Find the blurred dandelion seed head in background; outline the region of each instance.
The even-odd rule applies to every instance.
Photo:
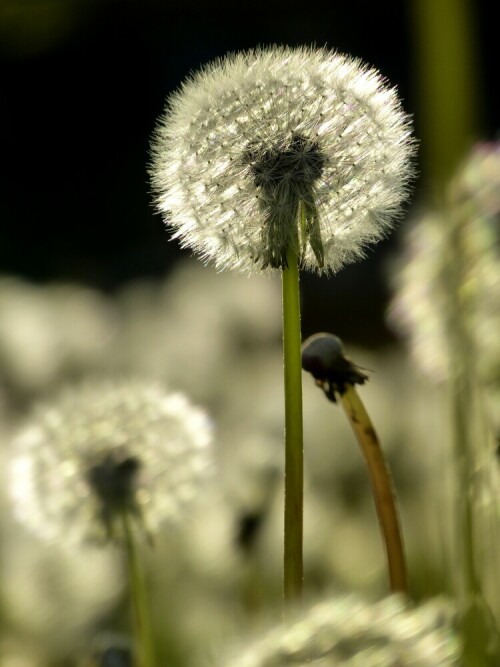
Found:
[[[181,393],[166,393],[159,385],[134,381],[114,381],[94,380],[66,390],[51,404],[39,405],[28,423],[13,441],[13,454],[9,479],[11,497],[17,517],[38,534],[48,539],[103,541],[116,530],[120,512],[125,511],[135,516],[146,532],[157,532],[163,522],[179,521],[185,506],[195,499],[201,483],[212,469],[211,424],[205,412],[194,406]]]
[[[408,192],[415,144],[411,138],[410,123],[400,104],[395,90],[387,86],[380,74],[357,60],[325,49],[276,47],[230,55],[212,63],[186,81],[169,99],[167,108],[156,129],[152,149],[151,178],[159,207],[175,238],[220,269],[230,268],[251,274],[269,267],[282,268],[288,245],[295,249],[303,268],[318,272],[336,272],[344,265],[363,256],[366,245],[379,241],[390,229]],[[301,213],[303,225],[297,234]]]
[[[396,666],[401,667],[459,667],[459,645],[452,631],[452,611],[444,600],[433,600],[417,608],[410,608],[401,598],[393,596],[372,605],[352,595],[319,603],[308,610],[299,621],[287,626],[276,628],[259,641],[255,642],[237,657],[224,662],[225,667],[279,667],[293,664],[298,666],[312,663],[327,667],[356,667],[362,665],[366,667]]]
[[[119,332],[118,323],[111,302],[105,295],[89,287],[73,284],[56,283],[40,286],[17,277],[0,276],[0,364],[3,382],[17,393],[28,393],[43,392],[61,376],[85,373],[101,364],[111,343]]]
[[[446,193],[448,202],[444,209],[426,212],[414,222],[404,238],[403,256],[393,274],[394,294],[388,310],[388,321],[393,328],[408,339],[412,356],[417,367],[432,380],[440,382],[448,378],[450,361],[446,331],[446,323],[450,305],[450,286],[446,278],[453,265],[459,278],[455,285],[468,334],[475,347],[474,353],[480,380],[484,383],[500,383],[500,259],[500,143],[483,143],[474,147],[449,185]],[[460,257],[453,251],[452,238],[456,238],[460,248]]]

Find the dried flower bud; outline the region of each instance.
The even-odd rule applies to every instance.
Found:
[[[366,245],[380,240],[390,228],[407,193],[414,145],[410,137],[410,126],[393,89],[387,87],[379,74],[359,61],[324,49],[272,47],[229,56],[203,68],[170,97],[166,111],[156,130],[153,146],[152,177],[158,204],[176,238],[208,260],[213,260],[218,268],[231,268],[246,272],[286,266],[287,249],[292,246],[303,268],[319,272],[333,272],[362,256]]]
[[[120,514],[126,512],[140,523],[147,532],[156,531],[164,521],[177,520],[184,505],[196,496],[198,485],[211,465],[211,431],[208,419],[203,410],[193,407],[182,394],[166,394],[158,385],[135,382],[113,382],[95,381],[63,393],[53,405],[40,406],[13,443],[14,451],[10,481],[10,491],[16,514],[37,533],[49,539],[60,537],[69,540],[85,538],[100,540],[120,535]]]
[[[346,384],[364,384],[368,377],[365,373],[345,356],[342,341],[337,337],[328,333],[317,333],[305,340],[302,346],[302,368],[306,371],[310,372],[329,400],[336,403],[335,392],[344,394]]]

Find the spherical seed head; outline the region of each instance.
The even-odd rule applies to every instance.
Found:
[[[165,521],[178,521],[182,516],[184,507],[195,497],[200,483],[211,467],[211,430],[208,418],[202,410],[191,405],[182,394],[168,394],[160,386],[135,381],[107,382],[101,380],[86,383],[65,392],[51,405],[39,406],[30,420],[14,441],[14,452],[10,477],[10,492],[17,516],[40,535],[49,539],[61,538],[71,541],[86,539],[101,541],[119,535],[121,513],[126,512],[141,525],[145,533],[156,532]]]
[[[175,238],[221,269],[231,268],[248,273],[285,266],[288,246],[294,249],[303,268],[319,272],[333,272],[364,255],[366,245],[379,241],[392,225],[407,194],[414,148],[409,121],[401,108],[395,91],[387,86],[380,75],[357,60],[324,49],[275,47],[230,55],[203,68],[170,97],[165,114],[159,122],[153,142],[151,174],[159,208]]]
[[[440,210],[424,211],[407,230],[403,239],[402,256],[392,276],[394,292],[388,311],[388,321],[393,328],[408,339],[411,353],[417,367],[433,381],[445,381],[456,369],[451,368],[449,321],[454,303],[450,297],[455,292],[460,302],[460,317],[471,346],[470,353],[476,366],[479,379],[487,385],[497,382],[500,374],[500,338],[498,334],[500,317],[500,142],[476,145],[470,152],[447,187],[445,194],[447,205]]]
[[[316,605],[305,612],[300,620],[288,626],[281,626],[253,644],[239,656],[222,663],[227,667],[279,667],[289,665],[304,665],[312,663],[327,667],[378,667],[382,666],[415,667],[451,667],[459,665],[459,645],[452,629],[452,616],[450,608],[441,601],[431,601],[419,608],[411,609],[399,598],[392,597],[375,604],[369,604],[353,596],[330,600]]]

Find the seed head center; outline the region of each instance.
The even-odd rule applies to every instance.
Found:
[[[299,134],[294,134],[289,144],[284,148],[271,148],[260,154],[255,149],[249,149],[247,153],[247,160],[250,165],[256,187],[262,187],[265,191],[272,191],[286,182],[301,189],[309,187],[320,177],[323,171],[325,160],[318,144]]]
[[[109,510],[123,509],[133,504],[136,489],[137,477],[140,466],[139,460],[133,456],[119,457],[108,452],[100,462],[90,468],[87,476],[90,486],[101,502]]]

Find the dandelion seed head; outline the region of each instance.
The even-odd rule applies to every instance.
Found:
[[[0,276],[0,365],[4,380],[19,393],[31,393],[43,391],[67,373],[74,375],[101,366],[109,345],[114,341],[118,332],[118,324],[111,300],[93,289],[74,284],[57,284],[41,287],[14,277]]]
[[[500,218],[500,144],[478,144],[466,158],[447,188],[448,205],[441,210],[425,211],[414,222],[404,237],[402,259],[393,276],[394,294],[388,310],[388,321],[393,328],[407,338],[415,365],[433,381],[445,381],[450,373],[449,342],[447,338],[447,319],[450,313],[450,274],[456,274],[454,284],[467,334],[474,348],[473,354],[480,380],[486,384],[497,382],[500,375],[500,348],[498,330],[500,323],[500,235],[498,222]],[[453,244],[458,244],[461,253],[459,257]]]
[[[435,381],[440,382],[446,379],[448,372],[448,354],[447,350],[444,315],[447,310],[447,297],[438,287],[444,259],[444,252],[446,245],[446,224],[440,215],[433,212],[418,218],[405,235],[402,261],[392,277],[395,290],[388,311],[388,320],[391,326],[409,340],[412,359],[422,373]]]
[[[395,91],[387,86],[380,75],[357,60],[325,49],[275,47],[230,55],[206,66],[170,97],[165,114],[158,124],[153,143],[151,172],[158,205],[175,238],[220,269],[231,268],[248,273],[283,267],[288,246],[295,250],[303,268],[319,272],[333,272],[362,256],[367,245],[379,241],[392,225],[408,192],[414,148],[408,118],[402,110]],[[305,223],[297,235],[300,216]]]
[[[328,667],[354,667],[360,665],[364,667],[451,667],[459,665],[459,645],[452,630],[452,619],[449,607],[438,601],[432,601],[414,610],[406,605],[400,597],[391,597],[372,605],[354,596],[330,600],[316,605],[308,610],[302,618],[293,624],[275,629],[236,658],[230,659],[225,663],[226,667],[278,667],[292,664],[298,666],[312,663]]]
[[[211,429],[209,419],[201,409],[193,406],[182,394],[165,392],[159,385],[132,381],[99,381],[85,383],[63,393],[53,404],[39,406],[27,425],[14,440],[10,484],[10,493],[17,517],[46,539],[63,538],[71,542],[85,539],[101,541],[111,535],[120,512],[125,511],[136,518],[147,532],[156,532],[164,522],[177,521],[182,514],[184,507],[196,497],[199,485],[211,468]]]

